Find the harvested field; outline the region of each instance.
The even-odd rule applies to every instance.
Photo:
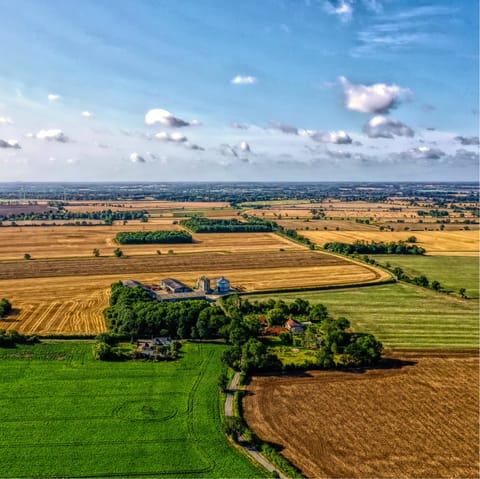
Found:
[[[57,211],[57,208],[49,206],[45,202],[41,202],[32,204],[18,203],[8,203],[0,202],[0,215],[14,215],[34,213],[43,213],[51,211]]]
[[[96,226],[6,227],[0,228],[0,260],[21,259],[26,252],[34,258],[92,257],[93,248],[99,248],[101,256],[113,256],[115,249],[120,246],[113,240],[118,232],[134,231],[179,230],[183,228],[173,223],[173,219],[154,219],[145,224],[139,221],[129,221],[126,225],[118,224],[111,226]],[[213,251],[233,252],[252,251],[277,251],[281,248],[287,250],[303,250],[303,247],[272,233],[214,233],[194,235],[194,244],[169,244],[120,245],[122,251],[127,255],[155,255],[157,250],[166,253],[172,248],[175,253]]]
[[[347,372],[320,371],[310,372],[303,377],[255,377],[248,388],[251,394],[246,396],[244,407],[247,423],[261,439],[283,446],[282,453],[309,477],[350,478],[399,478],[479,478],[479,362],[477,353],[451,355],[443,354],[404,353],[385,362],[386,369],[370,370],[362,374]]]
[[[109,286],[114,282],[132,277],[147,284],[157,284],[163,277],[174,277],[192,286],[200,275],[215,277],[223,275],[230,279],[233,287],[245,291],[318,286],[336,284],[349,284],[353,282],[371,282],[383,279],[382,272],[334,256],[309,252],[271,253],[262,255],[262,263],[260,268],[258,254],[230,254],[167,255],[153,258],[61,260],[4,263],[0,265],[0,273],[5,279],[0,280],[0,297],[8,297],[17,312],[0,322],[0,328],[17,330],[32,333],[94,334],[104,330],[102,311],[108,306]]]
[[[443,255],[478,256],[480,249],[480,237],[478,231],[433,231],[413,232],[365,231],[302,231],[302,234],[320,246],[328,242],[337,242],[352,243],[358,240],[370,242],[373,241],[382,241],[386,242],[395,241],[404,241],[411,236],[415,236],[417,240],[416,244],[424,248],[429,255]]]

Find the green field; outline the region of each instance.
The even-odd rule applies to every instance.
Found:
[[[466,288],[468,298],[479,298],[479,273],[480,265],[478,257],[466,256],[425,256],[403,255],[372,255],[371,257],[383,264],[388,262],[394,267],[399,266],[410,276],[426,275],[430,281],[436,280],[440,282],[443,287],[448,290],[452,290],[458,293],[460,288]]]
[[[0,474],[1,478],[51,477],[262,477],[262,473],[229,444],[220,427],[222,407],[217,382],[221,367],[220,356],[225,346],[212,344],[188,344],[184,346],[182,360],[168,363],[140,362],[109,363],[92,360],[92,343],[58,342],[0,350],[0,419],[1,423],[0,444],[1,451]]]
[[[358,331],[372,333],[381,341],[386,348],[479,348],[479,309],[477,301],[461,299],[404,283],[329,291],[264,295],[251,296],[251,300],[272,298],[277,299],[292,300],[297,297],[301,297],[313,303],[323,303],[334,317],[345,316],[350,320],[353,328]]]

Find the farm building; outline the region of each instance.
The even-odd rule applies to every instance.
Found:
[[[197,281],[197,286],[196,284],[197,289],[204,292],[205,293],[211,293],[211,282],[209,278],[204,276],[201,276]]]
[[[130,279],[122,282],[123,285],[132,288],[138,287],[144,290],[153,298],[155,298],[155,294],[150,287],[142,283],[135,280]]]
[[[173,278],[168,278],[161,280],[160,285],[161,287],[171,293],[187,293],[192,292],[192,289],[183,283]]]
[[[157,292],[155,296],[157,301],[164,302],[173,302],[189,300],[205,300],[206,298],[205,293],[201,292],[195,291],[190,290],[189,292],[169,293]]]
[[[285,328],[291,332],[293,334],[300,334],[304,332],[304,326],[300,323],[296,321],[291,318],[289,318],[285,323]]]
[[[230,290],[230,282],[222,276],[216,282],[216,288],[220,294],[228,293]]]

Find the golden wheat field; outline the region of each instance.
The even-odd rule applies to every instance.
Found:
[[[406,241],[411,235],[416,237],[416,244],[424,248],[429,255],[467,255],[478,256],[480,248],[480,236],[478,231],[423,231],[419,232],[359,231],[302,231],[302,235],[307,237],[319,246],[323,246],[326,242],[337,242],[352,243],[357,240],[370,242],[373,241],[381,241],[385,242],[396,241]]]
[[[146,231],[182,229],[177,224],[173,224],[174,220],[156,218],[146,223],[135,221],[129,221],[126,225],[118,224],[111,226],[70,226],[4,227],[0,228],[0,260],[11,260],[23,258],[24,254],[28,253],[34,258],[88,257],[93,255],[93,248],[99,248],[101,256],[112,256],[115,249],[120,247],[126,255],[154,255],[159,251],[164,254],[173,249],[176,253],[185,253],[209,251],[239,252],[246,251],[277,251],[281,248],[287,250],[300,250],[301,246],[272,233],[228,233],[194,234],[194,242],[190,244],[180,244],[120,245],[115,242],[115,235],[122,231]]]
[[[226,208],[230,206],[228,202],[193,202],[171,201],[145,200],[139,201],[98,201],[94,202],[90,201],[69,201],[65,207],[66,211],[77,212],[87,212],[100,211],[108,209],[118,211],[141,210],[163,210],[167,211],[183,209],[187,211],[190,210],[200,210],[216,208]]]
[[[174,277],[193,287],[200,274],[215,277],[224,276],[231,280],[232,287],[242,291],[247,291],[349,284],[380,281],[389,277],[382,271],[333,256],[305,251],[265,253],[259,263],[258,253],[177,255],[149,258],[62,260],[7,262],[0,265],[0,297],[8,297],[16,310],[15,314],[0,322],[0,328],[17,330],[32,333],[94,334],[104,330],[102,311],[108,304],[109,287],[113,282],[133,278],[149,284],[156,284],[164,277]]]
[[[362,373],[323,371],[314,371],[300,377],[254,377],[248,388],[249,392],[244,401],[245,416],[249,425],[260,438],[283,447],[282,454],[294,463],[307,477],[338,478],[479,478],[479,433],[478,422],[479,400],[479,356],[473,352],[455,355],[428,353],[405,353],[384,363],[385,369],[375,369]]]

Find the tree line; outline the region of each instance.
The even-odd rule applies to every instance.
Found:
[[[156,244],[192,243],[193,239],[190,233],[183,231],[168,230],[170,231],[147,231],[125,232],[119,232],[116,236],[116,241],[120,244]]]
[[[251,232],[270,232],[274,231],[276,227],[276,223],[271,221],[266,221],[260,218],[250,217],[244,222],[237,219],[213,219],[195,216],[185,220],[183,220],[179,223],[183,226],[196,233],[228,233]]]
[[[17,221],[40,220],[71,220],[75,219],[96,220],[101,220],[110,223],[119,220],[123,221],[134,220],[148,220],[147,211],[145,210],[121,211],[113,211],[110,209],[106,210],[93,212],[72,212],[65,210],[53,210],[41,212],[37,212],[10,214],[6,214],[0,215],[0,221]]]
[[[386,242],[372,242],[356,241],[352,244],[340,242],[329,242],[324,244],[323,248],[326,250],[345,255],[362,254],[405,254],[422,255],[425,253],[425,249],[413,244],[408,244],[404,241],[384,243]]]

